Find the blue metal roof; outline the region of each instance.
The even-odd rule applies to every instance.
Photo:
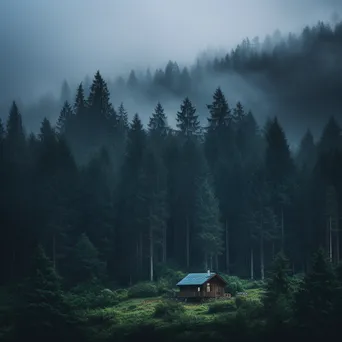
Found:
[[[210,275],[207,273],[190,273],[184,278],[176,284],[177,286],[192,285],[201,285],[203,284],[209,279],[217,273],[210,273]]]

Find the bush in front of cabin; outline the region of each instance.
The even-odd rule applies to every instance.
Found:
[[[128,293],[128,297],[133,298],[142,298],[155,297],[159,294],[157,285],[155,283],[149,282],[141,282],[136,284],[129,288]]]
[[[232,312],[236,311],[237,307],[236,306],[235,301],[231,300],[226,300],[228,301],[218,301],[213,303],[209,305],[208,309],[208,313],[210,314],[226,312]]]
[[[156,305],[154,315],[155,318],[159,318],[163,319],[167,321],[172,321],[177,318],[184,314],[185,310],[184,306],[181,303],[172,301],[162,301]]]

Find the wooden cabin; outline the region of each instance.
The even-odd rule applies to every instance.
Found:
[[[206,273],[191,273],[177,283],[179,290],[177,297],[182,299],[195,298],[216,298],[225,296],[225,287],[227,283],[225,280],[216,273],[208,272]]]

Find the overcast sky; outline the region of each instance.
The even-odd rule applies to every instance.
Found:
[[[91,0],[0,0],[0,101],[9,97],[20,97],[24,100],[29,96],[35,96],[60,87],[62,80],[81,81],[86,74],[93,75],[98,68],[108,78],[136,67],[153,68],[163,65],[169,60],[175,60],[182,64],[192,62],[198,53],[209,48],[222,48],[229,49],[246,36],[252,38],[257,35],[262,37],[278,28],[283,32],[298,31],[306,24],[313,24],[319,20],[330,20],[334,12],[341,13],[342,0]]]

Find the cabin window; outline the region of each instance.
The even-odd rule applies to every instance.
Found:
[[[198,287],[198,292],[200,292],[200,287]]]
[[[210,292],[211,291],[210,284],[211,283],[207,283],[207,292]]]

